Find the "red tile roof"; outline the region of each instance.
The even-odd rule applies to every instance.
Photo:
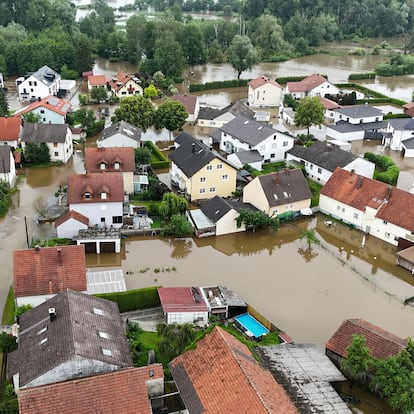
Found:
[[[135,172],[135,156],[133,147],[101,147],[97,148],[91,147],[85,147],[85,170],[89,173],[106,171],[109,172]],[[103,163],[106,164],[105,170],[102,170],[99,165]],[[119,169],[115,169],[114,165],[117,161],[119,164]]]
[[[211,332],[198,342],[196,348],[188,351],[173,360],[169,365],[182,397],[190,412],[210,413],[243,414],[277,413],[284,414],[299,413],[280,384],[276,382],[271,373],[262,367],[255,359],[247,347],[221,328],[215,327]]]
[[[208,312],[208,308],[202,297],[199,289],[190,287],[173,287],[158,288],[158,294],[160,298],[162,308],[164,313],[173,312]],[[198,303],[196,299],[199,299]]]
[[[68,289],[79,291],[86,291],[87,287],[86,280],[86,263],[84,246],[61,246],[57,247],[52,247],[17,250],[13,251],[13,273],[14,277],[13,286],[15,297],[33,296],[47,294],[56,294]]]
[[[257,78],[250,81],[248,84],[252,89],[255,89],[264,85],[265,84],[271,84],[280,88],[282,87],[276,82],[264,76],[261,76]]]
[[[22,114],[32,111],[37,108],[42,107],[46,108],[63,116],[66,116],[68,112],[70,112],[72,107],[70,102],[59,98],[55,96],[50,95],[38,101],[36,101],[30,104],[17,113]]]
[[[122,172],[103,172],[101,173],[70,174],[68,178],[68,204],[81,203],[123,202],[124,190]],[[105,199],[101,198],[101,193],[107,193],[106,198]],[[86,192],[90,194],[90,198],[84,198]]]
[[[72,219],[76,220],[85,225],[89,225],[89,218],[78,212],[74,210],[69,210],[63,215],[55,220],[55,227],[57,227],[70,219]]]
[[[335,353],[342,357],[346,357],[346,349],[351,344],[353,335],[356,334],[363,336],[366,340],[366,345],[371,351],[372,356],[379,359],[383,359],[397,354],[406,347],[406,341],[399,337],[367,321],[360,319],[349,319],[344,321],[332,337],[328,341],[325,348]]]
[[[92,76],[88,76],[88,83],[92,86],[102,86],[106,85],[107,81],[105,75],[90,75]]]
[[[377,210],[376,217],[412,232],[414,231],[414,218],[411,214],[407,214],[408,211],[414,211],[414,194],[393,187],[379,181],[367,178],[338,167],[334,172],[322,189],[320,194],[336,200],[362,211],[368,206]]]
[[[331,110],[329,109],[335,109],[340,107],[340,105],[336,103],[337,102],[331,100],[324,97],[320,97],[320,100],[325,109]]]
[[[140,80],[130,75],[123,71],[119,71],[115,76],[108,81],[109,85],[114,91],[118,91],[123,86],[130,80],[134,80],[138,85],[140,82]]]
[[[0,141],[13,141],[18,139],[21,129],[21,116],[16,116],[14,117],[0,117]]]
[[[194,95],[182,94],[176,94],[171,97],[174,100],[181,102],[185,107],[187,113],[190,114],[194,114],[195,112],[198,97]]]
[[[318,86],[326,82],[329,82],[325,78],[318,74],[315,73],[298,82],[288,82],[287,84],[289,92],[308,92],[312,90]]]
[[[34,387],[23,389],[18,392],[19,414],[75,414],[82,414],[103,413],[108,414],[129,413],[152,414],[151,406],[146,385],[147,381],[159,380],[163,381],[163,370],[161,364],[154,364],[150,366],[118,370],[110,373],[97,375],[74,380],[56,383],[49,385]]]

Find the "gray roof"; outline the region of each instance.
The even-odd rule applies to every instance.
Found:
[[[11,147],[8,145],[1,145],[0,148],[0,173],[9,173],[10,171],[10,155]]]
[[[414,119],[410,118],[396,118],[394,119],[388,119],[387,122],[396,130],[414,130]]]
[[[178,138],[180,143],[180,146],[169,154],[170,160],[176,164],[183,172],[187,177],[191,177],[202,168],[211,162],[213,159],[218,158],[223,162],[235,168],[235,167],[219,154],[214,151],[209,149],[205,144],[186,133],[182,133]]]
[[[191,134],[185,132],[181,132],[173,141],[179,145],[180,145],[186,142],[197,142],[197,139],[192,136]]]
[[[214,119],[222,113],[222,110],[220,109],[208,107],[205,107],[201,106],[199,112],[198,118],[201,119],[213,120]]]
[[[22,142],[31,143],[55,143],[53,142],[63,143],[65,142],[68,128],[68,124],[46,124],[30,123],[26,123],[23,128],[21,138]]]
[[[217,128],[210,132],[209,135],[212,139],[213,143],[220,143],[221,139],[221,130]]]
[[[225,124],[221,128],[222,131],[250,145],[255,146],[273,134],[279,132],[272,128],[254,120],[240,115],[236,117],[236,118]]]
[[[414,138],[410,138],[408,139],[407,139],[401,142],[401,145],[407,149],[414,149]]]
[[[132,366],[132,359],[124,333],[117,304],[114,302],[70,290],[57,295],[22,315],[19,321],[19,342],[17,350],[9,355],[8,373],[10,377],[15,373],[19,373],[19,382],[22,386],[43,375],[63,363],[76,358],[82,358],[94,361],[101,365],[106,364],[121,368]],[[49,315],[49,308],[55,308],[56,318],[52,321]],[[112,355],[104,355],[103,348],[111,350]],[[107,334],[108,338],[100,337],[99,332]],[[78,377],[83,375],[79,372]]]
[[[281,345],[261,346],[254,348],[265,367],[270,370],[278,382],[282,385],[293,400],[299,411],[303,413],[314,413],[347,414],[352,412],[330,384],[332,382],[345,381],[346,379],[329,359],[323,353],[315,344],[285,344]]]
[[[113,136],[117,134],[121,134],[135,141],[140,142],[141,138],[141,133],[142,133],[141,129],[125,121],[121,120],[121,121],[115,123],[109,126],[103,130],[99,138],[99,141],[102,141]]]
[[[374,107],[367,104],[363,104],[361,105],[356,105],[343,107],[335,109],[334,111],[349,117],[356,118],[362,118],[376,116],[385,115],[380,109]]]
[[[261,175],[255,178],[259,180],[270,207],[273,207],[312,198],[312,194],[301,169],[287,169],[282,172]]]
[[[296,145],[286,153],[293,155],[332,172],[334,171],[336,167],[344,167],[358,157],[349,152],[330,145],[328,145],[320,141],[317,141],[308,147]]]
[[[27,77],[32,76],[36,78],[48,86],[52,84],[56,81],[56,78],[60,76],[59,74],[48,66],[46,64],[35,72],[31,73],[30,72],[26,74]]]
[[[212,120],[228,112],[229,112],[235,116],[241,115],[252,119],[256,113],[248,107],[243,100],[238,100],[234,103],[232,103],[221,109],[212,108],[208,107],[200,107],[198,119],[205,119]]]
[[[264,157],[260,154],[258,150],[250,150],[248,151],[239,151],[235,153],[235,154],[239,160],[243,165],[255,162],[262,161]]]
[[[239,211],[243,210],[258,211],[256,207],[255,207],[249,203],[244,203],[239,201],[223,199],[223,198],[219,196],[215,196],[215,197],[201,204],[200,208],[203,213],[211,220],[215,223],[233,209],[239,212]]]
[[[371,122],[367,123],[352,124],[348,122],[344,121],[340,121],[333,125],[329,125],[328,128],[332,129],[341,133],[355,132],[362,131],[368,131],[373,130],[384,129],[388,126],[386,121]]]

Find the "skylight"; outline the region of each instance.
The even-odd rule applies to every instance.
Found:
[[[109,337],[108,333],[100,331],[98,333],[101,338],[109,339]]]
[[[45,327],[41,329],[40,329],[38,333],[38,335],[40,335],[47,331],[47,329],[49,328]]]
[[[112,351],[110,349],[102,348],[103,355],[108,356],[112,356]]]
[[[39,345],[41,345],[45,344],[48,340],[48,338],[43,338],[39,343]]]
[[[93,308],[93,313],[99,315],[103,316],[103,311],[101,309],[97,308]]]

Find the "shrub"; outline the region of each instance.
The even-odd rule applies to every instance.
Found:
[[[232,80],[218,81],[213,82],[209,82],[202,84],[191,84],[189,90],[191,92],[201,91],[205,90],[214,89],[220,89],[227,88],[240,87],[247,86],[248,81],[250,80],[242,79],[236,79]]]
[[[168,168],[170,164],[165,154],[158,149],[151,141],[146,141],[144,145],[145,145],[146,148],[150,149],[152,157],[151,160],[151,165],[153,169],[157,169]]]
[[[376,75],[376,73],[374,72],[369,72],[367,73],[358,73],[350,74],[348,78],[348,80],[360,80],[371,79],[375,79]]]
[[[365,54],[365,49],[361,48],[362,47],[358,47],[353,49],[348,52],[349,55],[360,56],[364,56]]]

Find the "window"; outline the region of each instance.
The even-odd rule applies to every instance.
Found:
[[[44,114],[45,112],[42,108],[40,111],[41,114]]]
[[[32,81],[29,81],[29,86],[32,86]]]
[[[210,193],[214,193],[216,191],[215,187],[210,187],[209,191]]]
[[[272,143],[271,148],[273,149],[277,148],[277,143]]]
[[[109,337],[108,333],[100,331],[98,331],[99,338],[100,337],[105,339],[109,339]]]
[[[207,165],[206,168],[207,171],[211,171],[213,169],[212,165]]]
[[[390,237],[390,233],[386,232],[385,235],[385,237],[389,238]]]
[[[93,313],[97,315],[103,316],[103,311],[99,308],[95,308],[94,306],[93,311]]]
[[[311,164],[310,167],[311,170],[313,170],[313,164]]]
[[[257,91],[256,95],[256,99],[259,99],[260,93],[260,91]]]
[[[266,145],[261,145],[260,148],[260,150],[265,150],[266,149]]]
[[[206,192],[205,188],[200,188],[199,192],[201,193],[199,194],[204,194]]]
[[[54,156],[57,157],[59,156],[59,152],[54,152]]]
[[[358,219],[358,215],[359,217],[358,213],[354,213],[353,215],[354,219]]]
[[[106,167],[105,163],[101,163],[100,166],[100,170],[105,170],[106,168]]]
[[[110,349],[102,348],[102,351],[103,355],[108,356],[112,356],[112,351]]]
[[[91,194],[88,192],[87,191],[84,195],[85,200],[86,199],[90,199],[91,198]]]
[[[341,208],[338,204],[337,209],[339,212],[341,209]]]
[[[222,175],[222,180],[228,180],[228,175],[226,174],[224,175]]]
[[[275,154],[273,153],[271,154],[270,155],[271,158],[275,158]]]
[[[383,222],[384,225],[387,225],[388,223],[385,219]]]
[[[221,164],[217,164],[217,169],[222,169],[223,167],[223,165]]]
[[[33,84],[35,86],[37,86],[37,81],[34,81]]]
[[[200,177],[200,182],[203,183],[206,181],[206,177]]]
[[[114,167],[114,169],[120,169],[120,163],[119,162],[115,162]]]
[[[318,173],[321,174],[322,172],[322,168],[318,168]]]
[[[54,142],[53,145],[55,148],[58,147],[58,143],[56,142]]]
[[[286,146],[288,146],[288,141],[284,141],[283,144],[284,148]]]
[[[123,219],[122,216],[112,216],[112,223],[115,224],[121,224],[123,223]]]
[[[100,219],[101,223],[105,223],[105,217],[101,217]]]
[[[107,193],[106,192],[102,192],[101,195],[101,199],[107,199]]]

